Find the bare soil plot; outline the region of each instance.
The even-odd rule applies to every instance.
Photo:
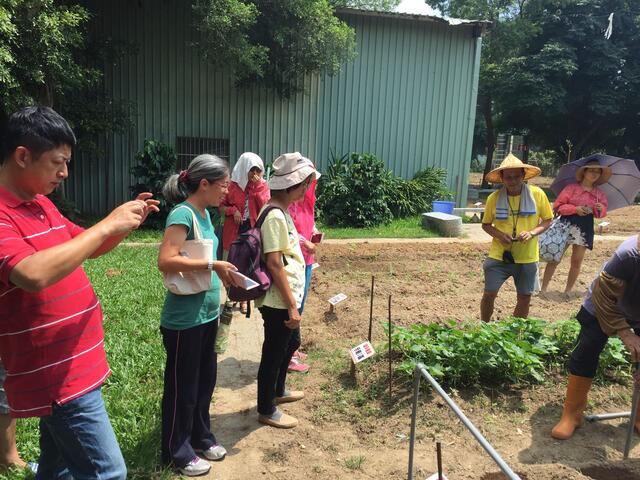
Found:
[[[365,365],[359,386],[350,379],[346,350],[367,338],[371,274],[376,276],[374,343],[381,348],[385,339],[379,322],[387,319],[387,295],[392,295],[392,316],[395,323],[406,325],[416,322],[436,322],[448,319],[477,321],[482,284],[482,263],[488,244],[434,244],[421,242],[388,244],[360,243],[323,245],[303,321],[303,345],[311,355],[312,369],[307,375],[291,374],[291,386],[305,389],[306,399],[282,408],[300,420],[300,426],[288,432],[262,427],[255,420],[255,377],[260,356],[261,320],[236,317],[232,326],[233,336],[229,353],[220,361],[219,384],[212,411],[215,433],[231,454],[224,462],[215,465],[209,478],[232,479],[402,479],[406,476],[410,414],[410,387],[407,381],[397,381],[391,401],[386,390],[386,361]],[[549,438],[549,431],[559,417],[564,391],[563,376],[539,386],[501,390],[478,385],[476,389],[450,392],[512,468],[529,480],[572,479],[640,479],[640,437],[635,438],[630,461],[621,461],[626,423],[619,421],[585,425],[572,440],[561,442]],[[450,479],[500,479],[497,467],[438,397],[425,386],[422,391],[416,454],[417,479],[424,479],[436,470],[434,439],[443,441],[445,470]],[[571,317],[578,309],[588,283],[619,242],[598,240],[594,251],[587,256],[576,294],[568,297],[553,292],[546,298],[533,298],[531,315],[553,321]],[[627,385],[603,385],[594,387],[588,411],[605,412],[629,409],[632,389]],[[496,317],[503,318],[511,313],[515,300],[514,287],[508,283],[497,300]],[[559,268],[551,290],[561,291],[568,267],[565,260]],[[339,292],[349,297],[330,314],[326,300]]]

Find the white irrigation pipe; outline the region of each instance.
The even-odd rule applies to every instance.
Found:
[[[417,407],[421,377],[424,377],[444,400],[484,449],[492,458],[509,480],[521,480],[519,476],[511,470],[511,469],[473,424],[465,415],[456,404],[441,387],[435,379],[427,372],[426,367],[420,363],[414,368],[414,386],[411,425],[409,459],[408,476],[408,480],[413,480],[413,467],[417,412]]]

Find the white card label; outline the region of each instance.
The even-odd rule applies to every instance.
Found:
[[[347,295],[344,294],[344,293],[340,293],[330,298],[328,301],[330,304],[334,306],[339,303],[347,299]]]
[[[373,356],[375,352],[372,346],[369,341],[366,341],[361,344],[351,349],[350,353],[354,363],[358,363],[364,360]]]

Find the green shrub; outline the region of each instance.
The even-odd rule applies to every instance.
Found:
[[[352,153],[349,159],[345,156],[335,159],[318,183],[318,195],[317,210],[326,226],[346,226],[362,228],[372,227],[390,222],[392,218],[391,212],[387,206],[384,187],[387,171],[383,163],[373,155],[365,153]]]
[[[167,204],[162,194],[162,189],[169,176],[176,173],[177,163],[177,156],[172,147],[161,142],[153,140],[145,140],[142,151],[138,152],[135,157],[137,164],[131,168],[131,172],[136,178],[138,183],[130,187],[131,192],[136,195],[142,192],[150,192],[154,194],[154,198],[160,201],[160,212],[150,216],[145,225],[157,228],[163,227],[170,208]]]
[[[404,359],[398,370],[410,376],[417,362],[423,363],[432,376],[450,386],[495,385],[544,381],[550,371],[564,366],[574,346],[580,324],[572,320],[550,324],[542,320],[513,318],[505,321],[486,323],[463,324],[459,329],[453,321],[448,325],[432,324],[416,324],[409,327],[395,327],[392,336],[393,347],[403,355]],[[606,375],[620,378],[629,376],[629,364],[622,343],[619,339],[610,339],[600,359],[600,371]]]
[[[449,200],[453,198],[453,193],[447,189],[446,182],[447,171],[443,169],[429,167],[417,172],[411,180],[405,180],[400,177],[395,177],[390,171],[385,183],[385,193],[387,205],[395,218],[403,218],[431,211],[433,200]]]
[[[444,200],[452,198],[452,193],[446,187],[446,171],[438,168],[427,168],[416,173],[413,179],[408,181],[394,175],[374,155],[353,153],[337,157],[334,153],[328,167],[318,183],[318,200],[316,206],[316,214],[327,226],[348,227],[372,227],[387,223],[393,218],[404,218],[430,211],[433,200]]]
[[[63,194],[64,193],[57,188],[55,191],[48,195],[48,197],[54,204],[59,211],[67,218],[73,222],[82,226],[87,226],[88,224],[87,219],[77,207],[75,203]]]

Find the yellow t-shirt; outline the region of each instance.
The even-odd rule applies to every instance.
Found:
[[[283,261],[289,285],[296,302],[298,308],[300,308],[304,292],[305,280],[305,264],[299,241],[298,234],[293,221],[288,212],[284,213],[279,209],[273,209],[267,215],[261,228],[261,237],[263,254],[279,251],[285,256]],[[288,307],[276,286],[273,282],[266,294],[255,301],[256,307],[266,306],[279,309],[287,309]]]
[[[492,224],[498,230],[511,236],[515,224],[516,228],[516,236],[522,232],[534,229],[541,221],[553,219],[553,211],[546,194],[538,187],[529,185],[536,207],[536,215],[519,216],[520,196],[508,196],[509,208],[508,219],[499,221],[495,218],[497,202],[499,191],[494,192],[488,197],[482,222],[486,224]],[[538,237],[534,237],[527,242],[513,242],[511,248],[515,263],[521,264],[539,262],[539,244]],[[501,260],[506,247],[494,237],[489,253],[489,257],[497,260]]]

